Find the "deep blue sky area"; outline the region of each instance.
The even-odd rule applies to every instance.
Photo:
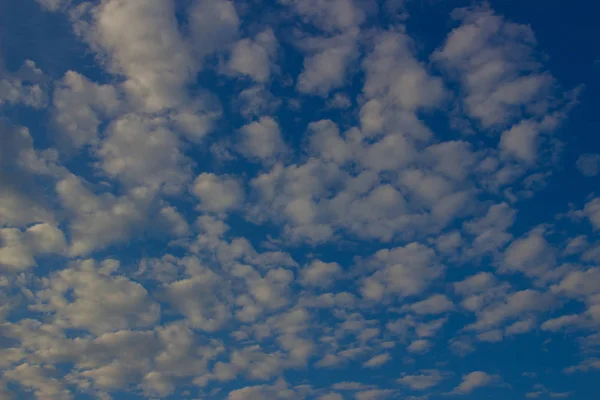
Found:
[[[131,399],[246,400],[473,400],[552,399],[597,400],[600,371],[600,185],[600,3],[595,1],[331,0],[0,0],[0,400],[127,400]]]

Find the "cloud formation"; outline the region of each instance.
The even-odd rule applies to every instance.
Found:
[[[412,2],[359,0],[281,0],[267,4],[221,0],[107,0],[101,1],[37,0],[31,11],[67,26],[77,57],[63,60],[9,36],[1,40],[20,50],[0,53],[0,399],[102,399],[139,398],[329,400],[427,399],[448,396],[585,398],[600,367],[600,266],[600,199],[591,186],[571,193],[557,189],[569,168],[592,181],[598,174],[598,157],[592,148],[563,165],[570,138],[563,127],[577,103],[580,89],[563,84],[530,25],[501,16],[488,2],[454,10],[442,24],[422,24]],[[525,347],[548,367],[531,372],[532,365],[509,359]],[[432,31],[425,39],[416,24]]]

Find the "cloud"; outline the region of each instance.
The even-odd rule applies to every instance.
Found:
[[[82,32],[83,37],[95,48],[108,58],[111,72],[121,74],[125,77],[124,88],[136,106],[149,111],[159,111],[165,108],[175,107],[182,103],[186,97],[184,89],[199,68],[192,55],[189,46],[179,33],[175,13],[173,1],[165,0],[149,3],[137,1],[132,2],[119,0],[112,0],[102,3],[93,9],[89,28]]]
[[[43,87],[42,83],[44,79],[44,75],[32,60],[26,60],[18,71],[11,74],[4,71],[4,66],[0,64],[0,106],[7,104],[15,105],[20,104],[30,107],[37,108],[41,108],[45,106],[47,101],[47,94]]]
[[[202,173],[196,179],[192,187],[192,192],[199,198],[201,209],[211,212],[223,212],[235,208],[240,205],[244,198],[244,192],[239,182],[233,178],[225,176],[221,177],[211,173]]]
[[[366,367],[371,368],[376,368],[381,366],[387,363],[391,358],[390,354],[385,353],[380,355],[373,357],[365,362],[363,365]]]
[[[378,267],[378,271],[363,280],[361,289],[361,293],[364,298],[377,301],[381,300],[387,295],[395,295],[399,297],[404,297],[419,294],[426,289],[430,282],[443,272],[443,267],[436,263],[435,254],[431,249],[417,243],[412,243],[403,247],[399,247],[389,250],[380,250],[368,261]]]
[[[114,274],[120,265],[117,260],[106,260],[98,265],[94,260],[89,259],[75,263],[71,267],[55,273],[45,283],[45,290],[38,293],[39,304],[34,307],[38,310],[54,314],[55,324],[64,328],[85,329],[96,334],[131,328],[152,326],[158,319],[160,314],[160,306],[150,299],[146,290],[140,285],[124,277]]]
[[[600,162],[600,154],[590,154],[588,153],[580,155],[576,162],[576,167],[584,176],[589,177],[593,177],[597,175],[599,170]]]
[[[415,375],[405,375],[401,378],[397,379],[397,382],[405,386],[407,386],[411,389],[421,391],[429,389],[438,385],[444,378],[440,371],[436,370],[423,370],[421,374]]]
[[[231,55],[227,65],[228,71],[233,74],[247,76],[258,82],[264,82],[268,80],[270,76],[273,61],[277,47],[277,40],[272,30],[269,28],[257,34],[254,39],[242,39],[235,43],[231,51]]]
[[[118,90],[112,85],[108,84],[100,85],[93,82],[84,76],[74,71],[67,71],[62,79],[56,83],[52,101],[54,109],[54,120],[58,127],[66,134],[68,139],[73,146],[78,148],[88,144],[96,144],[98,139],[98,129],[102,120],[115,114],[121,104]]]
[[[326,263],[319,260],[314,260],[302,270],[300,281],[303,285],[321,287],[325,288],[334,284],[336,279],[342,275],[342,269],[338,263]]]
[[[327,96],[330,91],[343,85],[350,65],[357,58],[357,32],[353,30],[333,37],[323,38],[312,37],[301,41],[300,46],[308,54],[304,60],[304,68],[297,81],[297,88],[300,93],[309,93]]]
[[[162,124],[161,120],[147,119],[134,115],[126,115],[112,123],[108,130],[108,134],[100,146],[98,153],[102,161],[100,165],[104,172],[110,176],[118,178],[128,185],[133,186],[143,185],[153,190],[161,189],[170,192],[178,192],[190,177],[190,161],[183,153],[181,143],[175,134]]]
[[[442,295],[433,295],[427,299],[413,304],[409,307],[418,314],[439,314],[447,312],[453,308],[453,304],[446,296]]]
[[[240,132],[241,136],[238,146],[240,152],[251,159],[257,159],[265,163],[272,163],[287,150],[286,146],[282,138],[279,125],[276,120],[271,117],[262,117],[258,120],[250,123],[241,128]]]
[[[0,249],[0,267],[9,271],[19,271],[36,265],[35,257],[45,254],[55,254],[60,255],[65,253],[67,246],[66,240],[62,231],[56,227],[45,223],[41,223],[32,226],[23,231],[13,228],[8,228],[0,229],[0,241],[4,244]]]
[[[522,115],[522,108],[531,115],[542,115],[547,110],[545,100],[554,83],[552,76],[541,69],[536,61],[535,50],[536,40],[533,32],[529,26],[511,22],[494,13],[487,5],[455,10],[451,16],[462,23],[448,35],[443,46],[434,53],[433,60],[438,62],[460,81],[463,93],[462,104],[467,115],[475,119],[485,128],[507,124]],[[519,133],[515,131],[504,140],[508,149],[517,141],[525,141],[527,146],[521,150],[514,149],[520,156],[531,157],[531,138],[512,138]]]
[[[481,371],[475,371],[462,376],[462,382],[458,386],[453,389],[451,393],[456,394],[468,394],[479,388],[487,386],[496,382],[500,379],[498,376],[490,375],[488,373]]]

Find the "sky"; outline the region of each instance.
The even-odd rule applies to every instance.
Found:
[[[181,399],[196,400],[455,400],[554,399],[597,400],[600,375],[600,67],[600,6],[591,1],[331,0],[0,0],[0,399],[77,400]]]

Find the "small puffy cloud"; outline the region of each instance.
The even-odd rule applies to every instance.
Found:
[[[40,109],[46,105],[47,97],[46,92],[40,84],[45,76],[32,60],[26,60],[18,71],[14,73],[5,73],[3,66],[0,64],[0,106],[7,104],[15,105],[20,104],[34,108]]]
[[[221,285],[222,281],[218,275],[207,268],[203,268],[199,271],[196,271],[196,275],[188,279],[179,280],[169,284],[166,289],[166,293],[167,299],[179,312],[185,316],[190,325],[198,329],[210,332],[217,331],[222,325],[226,323],[231,316],[230,306],[228,305],[227,293]]]
[[[504,260],[500,271],[508,272],[517,271],[529,276],[540,276],[555,266],[555,257],[552,249],[541,232],[533,231],[530,234],[511,243],[504,253]]]
[[[239,34],[238,30],[241,22],[236,10],[234,2],[227,0],[199,0],[192,3],[190,7],[187,11],[189,15],[191,36],[191,44],[192,50],[200,60],[213,54],[225,51],[235,40]]]
[[[468,330],[486,331],[499,325],[510,319],[517,318],[526,314],[540,312],[547,310],[556,302],[555,297],[550,293],[545,293],[530,289],[527,289],[507,295],[504,299],[492,303],[478,312],[478,318],[476,322],[464,328]]]
[[[468,374],[462,376],[462,382],[458,386],[453,389],[451,393],[465,395],[470,393],[479,388],[487,386],[499,381],[500,379],[498,376],[492,375],[482,371],[475,371]]]
[[[393,395],[396,391],[389,389],[372,389],[370,390],[362,391],[355,394],[356,400],[381,400],[386,399]]]
[[[585,176],[590,177],[595,177],[600,169],[600,154],[593,154],[587,153],[589,154],[584,154],[580,155],[576,162],[576,166],[579,171]]]
[[[600,198],[594,198],[585,204],[583,211],[584,215],[588,218],[594,229],[600,229]]]
[[[357,31],[351,31],[331,38],[308,38],[301,42],[301,46],[308,53],[304,61],[304,68],[297,81],[297,88],[300,93],[306,93],[317,94],[326,97],[331,90],[342,86],[346,79],[346,75],[351,64],[357,56]]]
[[[344,400],[344,398],[340,394],[331,392],[333,393],[328,393],[320,396],[319,395],[318,400]]]
[[[528,121],[525,121],[513,126],[508,130],[502,133],[500,143],[500,147],[504,154],[511,156],[521,161],[529,163],[534,163],[537,157],[538,145],[538,140],[539,130],[535,123]]]
[[[86,77],[74,71],[67,71],[62,79],[56,82],[53,96],[54,120],[56,124],[66,136],[71,144],[77,148],[81,147],[87,144],[94,144],[98,139],[98,129],[102,121],[115,113],[120,105],[119,93],[113,85],[109,84],[100,85],[91,81]]]
[[[286,146],[282,138],[279,125],[276,120],[271,117],[262,117],[257,121],[251,122],[240,129],[240,140],[238,144],[238,148],[240,152],[251,159],[257,159],[264,163],[272,163],[279,156],[286,151]]]
[[[341,276],[342,270],[339,264],[334,262],[332,263],[326,263],[319,260],[315,260],[301,270],[300,277],[300,281],[303,285],[308,286],[322,287],[325,288],[334,284],[337,277]]]
[[[31,226],[24,231],[14,228],[8,228],[0,229],[0,268],[11,271],[20,271],[36,265],[35,257],[39,255],[48,254],[64,254],[67,247],[66,239],[62,231],[56,227],[46,223],[42,223]]]
[[[40,311],[50,312],[54,319],[54,323],[64,328],[85,329],[97,334],[119,330],[151,326],[158,320],[160,313],[160,306],[151,300],[147,291],[143,286],[123,276],[114,274],[120,265],[116,260],[107,260],[99,264],[93,260],[76,261],[71,267],[54,273],[45,283],[45,289],[37,293],[39,303],[34,308]]]
[[[391,360],[391,356],[387,353],[386,353],[375,356],[363,363],[363,366],[369,368],[376,368],[381,366],[385,364],[390,360]]]
[[[80,178],[73,175],[61,180],[56,184],[56,189],[60,202],[67,212],[70,218],[68,226],[68,230],[71,235],[69,254],[75,256],[87,254],[94,250],[104,248],[111,244],[125,241],[137,230],[141,229],[145,222],[144,218],[148,200],[146,190],[135,191],[128,196],[117,197],[108,193],[98,195],[91,191]]]
[[[269,79],[271,72],[273,60],[277,47],[277,40],[272,30],[269,28],[256,35],[254,39],[242,39],[234,45],[227,66],[228,72],[237,75],[247,76],[258,82],[265,82]]]
[[[540,69],[535,60],[535,37],[530,26],[511,22],[496,14],[486,5],[455,10],[453,17],[462,23],[448,35],[443,46],[434,53],[433,60],[440,63],[462,83],[463,107],[467,115],[477,120],[485,128],[504,125],[521,116],[524,109],[535,115],[543,115],[547,108],[545,101],[554,81],[551,75]],[[530,159],[533,155],[534,137],[531,130],[520,129],[503,138],[505,148],[520,158]],[[525,148],[519,149],[519,143],[525,144]]]
[[[577,315],[564,315],[559,317],[547,320],[541,325],[541,329],[545,331],[549,331],[553,332],[558,331],[562,329],[568,328],[578,324],[581,322],[581,316]]]
[[[189,165],[190,160],[185,157],[182,151],[180,141],[174,133],[161,124],[160,120],[147,119],[134,115],[127,115],[111,124],[108,130],[109,132],[99,148],[98,153],[102,160],[101,167],[109,176],[119,178],[127,185],[143,185],[153,189],[160,188],[168,192],[177,192],[190,177]]]
[[[466,296],[483,292],[495,285],[497,281],[494,275],[490,273],[484,272],[479,273],[469,277],[462,281],[454,283],[454,289],[456,293]]]
[[[430,341],[422,339],[418,340],[414,340],[407,348],[407,351],[411,353],[422,354],[420,353],[425,353],[431,348],[432,344]]]
[[[186,99],[185,86],[190,81],[198,67],[187,42],[182,38],[179,31],[173,2],[168,1],[142,2],[136,1],[110,0],[99,4],[93,9],[91,25],[85,26],[81,33],[86,40],[107,57],[111,72],[122,74],[125,78],[124,87],[134,104],[141,108],[152,112],[178,106]]]
[[[396,381],[402,385],[407,386],[411,389],[420,391],[429,389],[438,385],[444,378],[441,372],[437,370],[423,370],[420,374],[414,375],[404,375]]]
[[[380,33],[374,41],[375,45],[372,51],[362,63],[366,74],[366,79],[363,91],[368,98],[383,98],[395,106],[412,111],[421,108],[428,108],[437,105],[443,98],[445,94],[443,83],[440,78],[431,76],[426,69],[413,55],[411,39],[405,34],[398,32],[385,31]]]
[[[399,297],[404,297],[419,294],[428,287],[430,282],[442,273],[443,267],[438,264],[433,250],[418,243],[412,243],[403,247],[399,247],[389,250],[381,250],[372,257],[371,262],[375,265],[380,265],[380,269],[362,282],[361,293],[365,299],[379,301],[387,295],[395,295]]]
[[[410,305],[411,310],[418,314],[440,314],[448,311],[452,309],[454,305],[445,295],[433,295],[425,300]]]
[[[234,178],[227,176],[219,176],[212,173],[202,173],[195,180],[192,187],[192,193],[197,196],[200,201],[200,209],[211,212],[225,212],[236,208],[241,204],[244,199],[244,192],[240,183]]]

